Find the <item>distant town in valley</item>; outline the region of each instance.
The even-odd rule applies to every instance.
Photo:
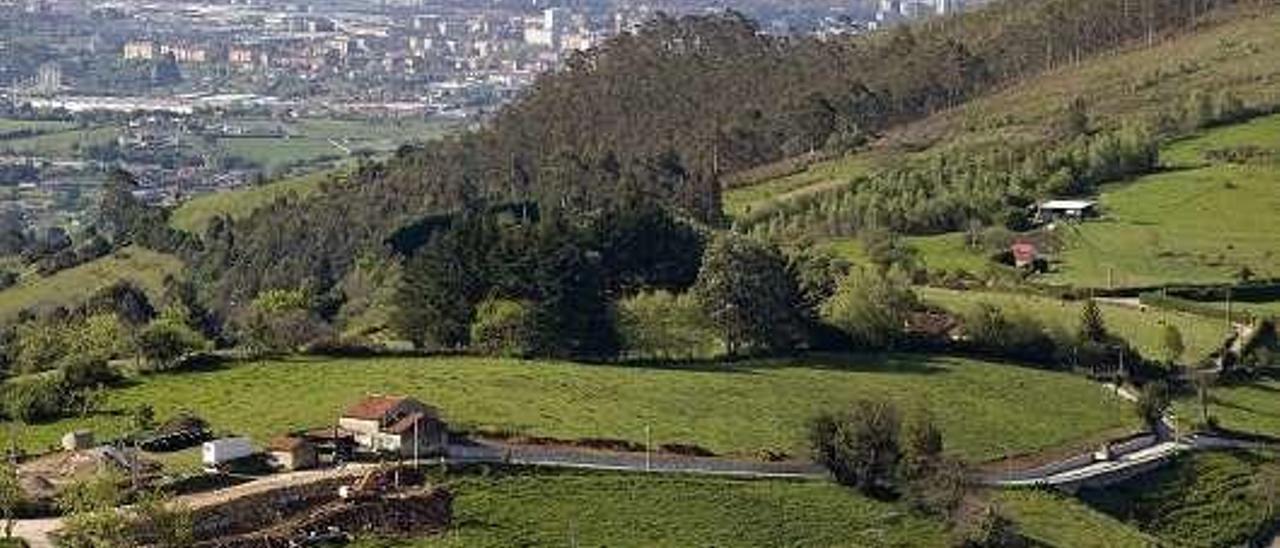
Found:
[[[0,548],[470,547],[611,546],[1026,548],[1280,548],[1280,44],[1280,0],[0,0]]]
[[[615,34],[635,31],[660,13],[675,15],[725,10],[721,3],[698,0],[656,2],[505,0],[480,4],[464,1],[275,1],[179,2],[46,0],[0,1],[0,189],[6,226],[76,226],[106,173],[119,166],[138,176],[138,194],[149,202],[173,205],[200,194],[337,167],[477,123],[546,72]],[[881,2],[749,3],[742,7],[768,33],[834,36],[865,32],[908,20],[955,12],[965,6],[961,0],[885,0]]]

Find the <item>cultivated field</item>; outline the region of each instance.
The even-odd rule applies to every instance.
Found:
[[[912,515],[904,506],[872,501],[844,488],[825,482],[752,481],[641,474],[597,474],[542,471],[518,471],[486,477],[474,475],[453,481],[455,526],[442,536],[412,541],[366,540],[356,544],[362,548],[401,546],[644,546],[862,546],[947,547],[947,534],[940,523]]]
[[[292,429],[331,424],[343,408],[368,393],[409,394],[440,407],[452,426],[565,438],[600,437],[644,442],[645,428],[651,427],[653,443],[694,443],[719,453],[753,457],[764,449],[805,456],[805,423],[818,412],[841,407],[858,398],[889,397],[906,407],[924,406],[934,414],[946,434],[948,449],[968,459],[981,460],[1079,444],[1132,429],[1136,422],[1131,409],[1082,377],[956,358],[897,355],[893,356],[829,356],[662,369],[641,367],[469,358],[301,359],[246,364],[206,371],[158,375],[109,392],[101,415],[23,428],[21,444],[30,448],[48,447],[71,428],[89,427],[104,437],[125,428],[127,414],[110,414],[148,402],[162,418],[187,408],[210,420],[216,429],[246,434],[261,442]]]
[[[1154,309],[1143,310],[1136,308],[1102,303],[1100,307],[1108,329],[1113,333],[1121,336],[1138,348],[1143,355],[1151,359],[1163,359],[1163,327],[1166,321],[1176,326],[1181,333],[1186,347],[1184,361],[1194,362],[1206,357],[1224,341],[1227,335],[1225,322],[1195,315]],[[947,290],[935,288],[918,288],[919,293],[924,300],[952,311],[961,312],[969,310],[979,302],[985,302],[1006,309],[1017,309],[1036,317],[1050,327],[1073,333],[1078,329],[1083,303],[1057,300],[1045,297],[1010,293]]]
[[[40,305],[74,305],[84,301],[97,290],[121,280],[131,280],[143,287],[153,298],[158,298],[163,289],[162,284],[166,275],[177,274],[182,266],[180,260],[174,257],[133,246],[79,266],[61,271],[47,277],[41,277],[33,274],[25,277],[17,285],[0,291],[0,318],[11,318],[25,308]]]

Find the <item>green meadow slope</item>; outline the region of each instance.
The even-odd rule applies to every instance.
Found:
[[[343,408],[368,393],[410,394],[440,407],[455,427],[565,438],[600,437],[643,442],[646,427],[651,428],[653,443],[695,443],[718,453],[753,457],[765,449],[805,456],[805,423],[818,412],[840,407],[860,398],[888,397],[909,408],[921,406],[932,411],[946,434],[949,450],[967,459],[982,460],[1067,446],[1085,446],[1099,438],[1129,432],[1138,422],[1130,407],[1081,377],[965,359],[911,355],[885,356],[823,356],[678,368],[656,368],[471,358],[298,359],[280,362],[259,362],[195,372],[155,375],[108,393],[101,414],[22,428],[20,443],[29,448],[49,447],[70,428],[91,428],[104,437],[124,431],[128,413],[116,413],[147,402],[162,418],[187,408],[210,420],[216,429],[246,434],[261,442],[292,429],[329,425]]]
[[[1033,490],[1011,490],[996,493],[992,496],[999,508],[1017,524],[1021,533],[1039,545],[1059,548],[1134,548],[1159,546],[1159,540],[1113,517],[1093,509],[1076,499],[1056,492]]]
[[[1196,32],[1171,36],[1150,47],[1138,43],[1130,50],[1069,65],[894,130],[869,149],[840,159],[817,163],[800,173],[725,192],[726,209],[732,217],[770,208],[797,196],[846,183],[859,173],[909,162],[922,153],[980,151],[1021,143],[1043,142],[1060,121],[1064,106],[1078,98],[1084,100],[1094,129],[1114,128],[1130,122],[1151,122],[1165,115],[1178,116],[1198,92],[1213,101],[1227,91],[1248,105],[1273,105],[1280,101],[1275,84],[1280,81],[1280,67],[1267,52],[1280,50],[1280,10],[1269,6],[1235,9],[1217,13]],[[1280,186],[1272,184],[1280,174],[1280,161],[1255,161],[1243,166],[1210,157],[1210,151],[1249,146],[1274,154],[1280,146],[1280,115],[1232,126],[1215,128],[1162,147],[1165,171],[1126,183],[1107,185],[1100,196],[1107,218],[1058,231],[1066,246],[1058,272],[1042,280],[1050,283],[1092,287],[1156,285],[1177,282],[1228,282],[1245,270],[1259,276],[1280,276],[1280,248],[1276,248],[1273,225],[1280,217]],[[929,269],[981,273],[992,268],[984,254],[967,250],[962,234],[908,237]],[[854,259],[861,255],[857,239],[835,239],[825,244]]]
[[[1244,268],[1261,277],[1280,277],[1280,240],[1276,239],[1280,210],[1280,114],[1237,125],[1214,129],[1166,147],[1162,154],[1169,171],[1108,188],[1100,197],[1106,218],[1069,228],[1060,271],[1048,278],[1052,282],[1084,286],[1106,287],[1109,274],[1116,286],[1143,286],[1177,282],[1231,282]],[[1252,146],[1271,158],[1260,158],[1244,165],[1210,158],[1209,151],[1235,149]]]
[[[163,282],[166,276],[179,273],[182,267],[181,261],[175,257],[135,246],[131,246],[99,259],[44,277],[33,275],[24,277],[17,285],[0,291],[0,318],[10,319],[26,308],[37,306],[70,306],[82,302],[99,289],[122,280],[130,280],[141,286],[153,298],[158,298],[163,290]]]
[[[202,233],[209,222],[215,217],[222,216],[238,219],[246,217],[259,208],[269,204],[277,199],[289,196],[305,197],[319,190],[322,182],[333,177],[340,177],[341,170],[313,173],[259,185],[202,195],[184,202],[171,213],[170,224],[176,228],[197,234]]]
[[[455,495],[455,526],[442,535],[415,540],[366,539],[356,544],[360,548],[457,546],[478,547],[543,546],[809,546],[948,547],[948,535],[941,523],[914,515],[902,505],[872,501],[844,488],[823,482],[751,481],[664,475],[580,473],[518,470],[483,476],[476,474],[448,480]]]

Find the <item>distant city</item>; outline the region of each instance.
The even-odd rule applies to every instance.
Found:
[[[174,204],[190,196],[342,165],[356,158],[389,152],[403,143],[424,140],[480,120],[575,52],[586,50],[619,33],[633,32],[661,12],[677,15],[739,9],[758,21],[763,32],[831,37],[874,31],[907,20],[954,12],[966,7],[962,0],[883,0],[877,3],[671,0],[656,2],[596,0],[497,0],[481,3],[458,0],[315,1],[237,0],[211,2],[40,0],[0,0],[0,211],[30,225],[77,223],[106,171],[119,167],[139,175],[141,197]]]

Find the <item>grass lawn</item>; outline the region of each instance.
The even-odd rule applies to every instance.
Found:
[[[346,157],[347,153],[322,138],[313,138],[305,136],[291,137],[243,137],[219,139],[219,144],[229,155],[239,157],[255,163],[269,172],[275,172],[287,167],[316,160],[325,157]]]
[[[166,275],[178,273],[182,266],[180,260],[170,255],[162,254],[138,247],[128,247],[113,254],[70,269],[63,270],[48,277],[42,277],[32,274],[25,277],[16,285],[0,292],[0,318],[11,318],[26,308],[37,305],[67,305],[78,304],[98,289],[124,279],[132,280],[145,289],[153,298],[157,298],[163,290],[162,285]]]
[[[1280,380],[1273,378],[1269,380],[1260,380],[1245,384],[1212,388],[1210,395],[1209,414],[1218,421],[1220,426],[1232,430],[1262,434],[1280,437]],[[1176,409],[1180,417],[1189,420],[1197,420],[1201,413],[1196,398],[1188,398],[1178,402]]]
[[[1176,326],[1182,334],[1186,350],[1184,361],[1195,361],[1206,356],[1225,340],[1226,328],[1223,322],[1197,315],[1150,309],[1145,310],[1103,303],[1099,305],[1108,329],[1125,338],[1149,358],[1161,358],[1163,350],[1163,322],[1169,322]],[[1062,301],[1050,298],[1012,293],[969,291],[957,291],[935,288],[919,288],[918,292],[924,300],[952,311],[963,312],[982,301],[1006,309],[1019,309],[1039,319],[1050,327],[1074,332],[1078,328],[1083,302]]]
[[[1126,548],[1153,547],[1159,543],[1156,539],[1110,516],[1094,510],[1078,500],[1056,492],[1033,490],[1012,490],[995,493],[993,498],[1005,515],[1016,522],[1021,533],[1040,545],[1058,548]]]
[[[964,270],[972,274],[978,274],[1000,267],[983,252],[975,252],[966,245],[964,234],[956,233],[929,236],[904,237],[905,242],[917,251],[919,257],[923,260],[925,268],[931,272]],[[855,237],[825,240],[821,244],[837,255],[857,264],[866,264],[868,260],[860,240]]]
[[[210,220],[221,215],[227,215],[234,219],[246,217],[258,208],[269,204],[278,198],[294,193],[301,197],[318,191],[321,182],[335,175],[335,171],[326,171],[286,179],[258,186],[243,187],[232,190],[203,195],[187,201],[173,211],[170,220],[174,227],[198,234],[202,233]]]
[[[1173,464],[1151,473],[1105,489],[1082,491],[1081,496],[1093,506],[1124,521],[1131,522],[1171,546],[1198,547],[1237,546],[1247,545],[1279,517],[1280,506],[1269,504],[1267,499],[1280,489],[1280,466],[1274,454],[1246,452],[1187,453]]]
[[[440,407],[450,424],[461,426],[567,438],[604,437],[643,442],[646,425],[651,427],[653,443],[696,443],[718,453],[754,456],[762,449],[781,450],[796,456],[805,456],[805,424],[815,413],[843,406],[859,398],[888,397],[906,406],[926,406],[936,417],[947,438],[948,448],[964,458],[979,460],[1079,444],[1132,429],[1137,423],[1129,407],[1081,377],[957,358],[897,355],[893,356],[826,356],[681,368],[655,368],[470,358],[303,359],[245,364],[207,371],[157,375],[109,392],[103,410],[120,412],[148,402],[162,419],[185,407],[201,415],[217,429],[246,434],[261,442],[292,429],[331,424],[343,408],[368,393],[409,394]],[[22,428],[20,443],[29,448],[47,448],[69,429],[88,427],[104,438],[125,428],[126,415],[108,412],[90,417]]]
[[[1267,116],[1228,126],[1214,128],[1199,135],[1177,141],[1166,147],[1162,152],[1162,162],[1168,165],[1179,167],[1199,167],[1212,162],[1205,154],[1214,149],[1225,149],[1244,146],[1254,146],[1264,149],[1276,150],[1280,145],[1280,116]]]
[[[363,548],[399,546],[704,546],[948,546],[947,532],[940,523],[915,516],[902,506],[873,501],[827,482],[750,481],[661,475],[515,471],[487,477],[473,475],[452,481],[455,494],[453,528],[444,535],[412,541],[364,541],[356,544]]]

